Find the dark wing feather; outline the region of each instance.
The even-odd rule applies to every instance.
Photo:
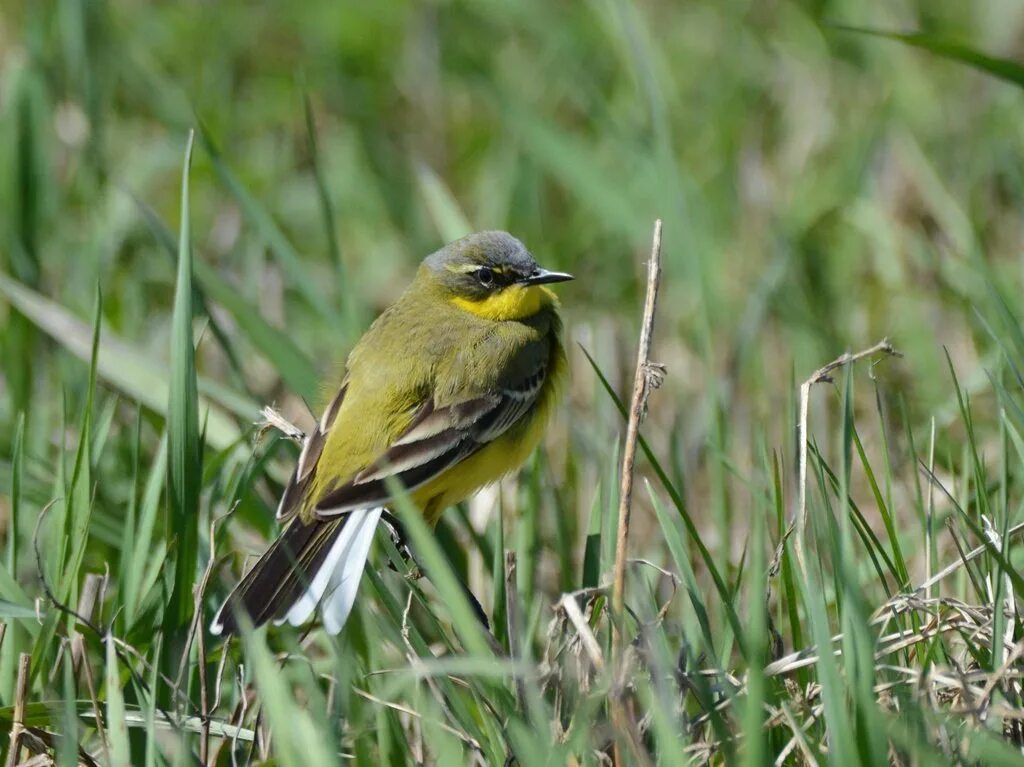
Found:
[[[283,618],[312,581],[349,517],[334,520],[305,524],[299,519],[289,525],[232,591],[219,610],[210,626],[213,634],[235,635],[239,633],[239,614],[247,615],[253,626],[257,627],[270,620]]]
[[[529,412],[534,405],[547,377],[547,365],[545,360],[531,372],[515,383],[483,396],[439,407],[432,401],[424,404],[407,429],[378,460],[364,469],[351,480],[329,491],[315,505],[317,516],[327,518],[353,510],[386,504],[391,499],[390,480],[398,481],[409,491],[425,484],[503,434]]]
[[[295,469],[281,496],[276,514],[277,520],[287,520],[297,512],[306,493],[326,441],[326,437],[337,416],[346,391],[347,386],[344,382],[338,392],[325,410],[319,422],[306,437]]]

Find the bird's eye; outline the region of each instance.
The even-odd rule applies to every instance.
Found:
[[[476,275],[479,282],[483,287],[488,288],[492,287],[494,285],[495,277],[493,270],[487,267],[482,267],[477,270]]]

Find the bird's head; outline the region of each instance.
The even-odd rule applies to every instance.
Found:
[[[495,320],[515,320],[530,316],[554,302],[554,294],[543,285],[574,279],[572,275],[541,268],[521,242],[507,233],[499,231],[486,231],[467,236],[451,243],[426,258],[423,263],[423,274],[442,288],[456,306],[479,316]]]

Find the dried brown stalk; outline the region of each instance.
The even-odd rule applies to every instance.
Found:
[[[635,375],[622,462],[612,597],[613,631],[613,657],[618,657],[622,642],[621,625],[624,602],[624,588],[626,564],[626,552],[630,517],[635,464],[640,422],[646,407],[646,401],[652,385],[652,367],[650,361],[650,351],[661,272],[661,257],[662,223],[660,219],[655,221],[650,261],[648,263],[648,281]]]
[[[21,747],[21,738],[24,726],[25,709],[29,683],[29,676],[31,656],[26,653],[20,653],[19,658],[14,707],[10,740],[10,745],[7,756],[6,767],[13,767],[18,763]]]
[[[646,411],[646,404],[650,390],[660,385],[661,370],[650,363],[650,351],[661,272],[662,221],[655,220],[650,259],[648,263],[648,281],[635,375],[622,462],[612,597],[612,656],[616,677],[620,676],[624,668],[623,655],[623,622],[626,557],[636,455],[640,423]],[[634,754],[640,752],[634,734],[636,729],[625,703],[616,693],[612,705],[612,714],[618,731],[627,734]],[[617,739],[614,748],[614,760],[617,765],[624,764]]]
[[[901,356],[894,348],[886,337],[871,347],[855,353],[846,353],[814,372],[800,387],[798,434],[798,471],[799,475],[798,504],[795,519],[779,545],[772,567],[773,571],[777,569],[777,561],[781,554],[782,545],[792,532],[796,531],[795,550],[800,571],[806,576],[807,571],[804,551],[806,519],[807,493],[807,448],[808,416],[810,389],[814,384],[831,381],[831,373],[837,369],[874,355]]]

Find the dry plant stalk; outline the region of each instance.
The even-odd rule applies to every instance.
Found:
[[[31,658],[30,654],[20,653],[19,658],[14,707],[10,737],[10,744],[7,756],[6,767],[13,767],[18,763],[18,759],[21,749],[21,736],[24,729],[25,706],[28,693],[30,664]]]
[[[819,369],[803,382],[800,388],[798,434],[798,505],[795,519],[784,537],[776,554],[776,560],[780,557],[782,545],[792,532],[796,531],[795,549],[798,565],[805,578],[807,573],[804,548],[806,520],[807,488],[807,436],[810,387],[818,383],[832,381],[830,374],[835,370],[876,354],[884,354],[888,356],[902,356],[891,344],[887,337],[883,339],[871,347],[855,353],[847,352]],[[777,566],[773,561],[772,570]]]
[[[651,389],[660,385],[661,371],[650,363],[650,351],[661,271],[662,220],[656,219],[654,227],[643,318],[620,477],[620,495],[612,592],[612,650],[613,672],[618,680],[623,667],[623,623],[626,556],[635,464],[640,422],[646,410],[647,397]],[[612,715],[619,731],[628,734],[634,755],[640,752],[633,734],[635,730],[624,701],[614,695],[612,705]],[[616,765],[624,764],[617,739],[614,748],[614,761]]]
[[[655,220],[650,261],[648,263],[648,278],[643,320],[640,337],[635,375],[622,462],[612,597],[613,631],[613,658],[619,658],[622,640],[620,623],[624,605],[624,587],[626,563],[626,553],[631,507],[633,481],[640,422],[646,407],[646,401],[653,382],[650,350],[661,272],[662,220]]]
[[[600,672],[604,670],[605,665],[600,646],[576,600],[576,593],[564,593],[554,609],[563,611],[565,615],[575,630],[582,646],[596,671]]]

